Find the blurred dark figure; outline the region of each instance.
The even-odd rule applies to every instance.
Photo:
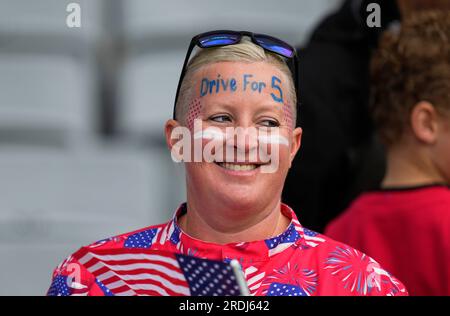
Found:
[[[326,235],[358,249],[377,261],[391,273],[395,274],[406,286],[410,295],[450,295],[450,90],[450,2],[448,10],[426,10],[412,14],[402,20],[402,28],[387,31],[381,38],[378,48],[371,61],[371,94],[369,107],[380,139],[385,146],[387,155],[387,169],[380,189],[363,193],[352,202],[349,208],[328,224],[325,230]]]
[[[395,21],[399,19],[399,11],[395,1],[375,1],[347,0],[337,12],[325,18],[314,31],[306,47],[299,49],[299,89],[300,95],[298,123],[304,130],[301,151],[294,161],[286,182],[283,194],[283,200],[301,213],[299,217],[305,226],[321,232],[329,221],[346,208],[349,202],[361,192],[378,186],[383,176],[385,168],[383,149],[374,138],[373,127],[368,110],[369,88],[369,64],[372,52],[376,47],[379,35]],[[381,28],[369,28],[365,23],[370,12],[366,12],[367,4],[378,2],[381,8]]]
[[[338,11],[324,19],[315,30],[306,47],[299,49],[299,67],[300,71],[299,86],[300,93],[298,123],[304,130],[300,154],[296,156],[284,187],[283,200],[301,213],[297,214],[304,225],[322,233],[326,224],[344,210],[354,198],[364,191],[378,188],[385,171],[385,157],[383,148],[375,137],[373,125],[368,112],[369,84],[369,61],[382,32],[404,16],[419,10],[430,9],[449,9],[450,0],[377,0],[346,0]],[[367,4],[377,2],[381,8],[381,28],[369,28],[366,23],[368,15]]]

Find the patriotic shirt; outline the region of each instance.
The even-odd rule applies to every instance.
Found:
[[[390,296],[407,295],[406,287],[371,258],[357,250],[305,228],[300,224],[293,210],[283,203],[280,211],[290,220],[290,224],[284,232],[274,237],[264,240],[221,245],[194,239],[182,231],[177,222],[178,218],[186,212],[186,204],[182,204],[168,223],[144,228],[133,232],[106,239],[82,248],[64,261],[55,269],[48,295],[202,295],[202,293],[194,293],[192,287],[183,290],[174,282],[142,270],[144,264],[150,270],[157,261],[162,253],[173,253],[176,257],[180,255],[203,259],[215,260],[226,263],[234,259],[239,261],[251,295],[262,296],[370,295],[386,295]],[[179,265],[171,259],[170,267],[179,269]],[[188,279],[199,274],[195,272],[185,274]],[[75,271],[78,278],[67,280]],[[233,295],[232,291],[226,293]]]
[[[325,232],[329,236],[337,239],[361,250],[371,256],[403,281],[407,287],[411,295],[450,295],[450,187],[443,185],[431,185],[427,186],[392,189],[384,189],[363,194],[354,201],[346,211],[328,225]]]

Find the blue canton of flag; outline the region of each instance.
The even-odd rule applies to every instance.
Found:
[[[101,282],[96,278],[95,281],[96,283],[100,288],[106,297],[107,296],[114,296],[114,294]]]
[[[299,239],[300,237],[299,233],[296,231],[295,226],[291,224],[287,230],[282,234],[280,236],[265,240],[266,245],[269,249],[273,249],[277,247],[279,245],[285,243],[293,243]]]
[[[139,232],[129,236],[128,237],[125,241],[124,246],[126,248],[150,248],[152,244],[152,240],[157,233],[157,228],[153,228],[155,229],[150,229]]]
[[[171,235],[170,240],[173,244],[177,245],[179,243],[180,239],[181,230],[177,227],[179,226],[175,226],[174,230]]]
[[[307,236],[314,237],[318,235],[318,233],[308,229],[304,228],[303,230],[305,235]]]
[[[111,238],[107,238],[105,239],[104,239],[97,241],[90,246],[92,248],[94,248],[102,245],[106,243],[111,240],[113,239]]]
[[[229,295],[233,296],[240,295],[240,290],[236,278],[230,265],[226,263],[218,261],[214,261],[181,255],[177,254],[176,256],[182,271],[187,280],[192,296],[225,296]]]
[[[70,296],[71,292],[71,288],[68,286],[67,281],[67,276],[59,275],[54,278],[50,287],[47,293],[48,296]]]
[[[307,296],[307,294],[301,287],[288,284],[278,283],[272,283],[269,288],[268,291],[267,296]]]

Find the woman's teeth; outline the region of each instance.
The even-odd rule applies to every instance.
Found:
[[[248,171],[256,169],[259,166],[252,164],[243,164],[245,165],[226,163],[217,163],[222,167],[230,170],[239,171]]]

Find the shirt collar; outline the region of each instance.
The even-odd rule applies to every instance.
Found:
[[[280,211],[290,220],[290,223],[284,232],[276,236],[267,239],[248,242],[233,243],[222,245],[195,239],[187,234],[179,227],[177,219],[187,211],[186,203],[183,203],[177,210],[172,219],[166,226],[166,242],[170,242],[182,253],[209,259],[214,260],[222,260],[227,261],[233,259],[238,259],[241,264],[268,260],[272,256],[292,248],[291,246],[299,243],[303,235],[303,229],[298,220],[294,211],[288,206],[282,203]]]

